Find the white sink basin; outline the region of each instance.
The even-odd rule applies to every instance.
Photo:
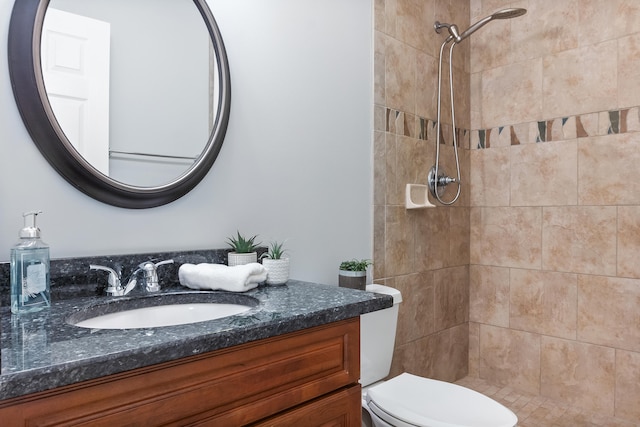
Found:
[[[230,297],[222,294],[209,294],[186,293],[178,294],[161,295],[137,299],[114,301],[88,308],[72,315],[67,321],[71,324],[79,327],[95,329],[127,329],[152,328],[188,324],[212,320],[235,315],[248,311],[257,305],[257,300],[239,295]]]
[[[128,310],[99,316],[75,323],[75,326],[96,329],[125,329],[148,328],[171,326],[194,323],[217,319],[238,314],[249,310],[253,307],[236,304],[202,303],[165,305]]]

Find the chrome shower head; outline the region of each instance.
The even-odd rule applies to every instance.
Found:
[[[447,27],[455,44],[460,42],[491,21],[495,19],[508,19],[518,17],[523,15],[528,11],[523,8],[509,8],[500,10],[484,18],[472,25],[462,33],[458,35],[458,28],[453,24],[441,24],[437,22],[435,27],[437,32],[443,27]]]
[[[509,9],[504,9],[496,12],[492,15],[494,20],[495,19],[509,19],[521,16],[525,14],[526,14],[527,10],[523,8],[507,8]]]

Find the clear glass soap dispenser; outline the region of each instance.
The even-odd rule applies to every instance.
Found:
[[[20,241],[11,248],[10,266],[11,274],[11,312],[15,314],[38,311],[50,307],[50,286],[49,273],[50,263],[49,246],[41,240],[41,231],[36,225],[36,218],[41,211],[24,212],[24,228],[19,232]],[[27,225],[29,216],[33,217],[31,225]]]

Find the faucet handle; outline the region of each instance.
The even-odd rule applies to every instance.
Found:
[[[108,286],[106,290],[107,294],[115,296],[120,296],[124,294],[124,290],[121,283],[120,273],[111,268],[105,266],[90,264],[90,270],[98,270],[105,271],[109,273],[108,280]]]
[[[156,268],[163,265],[169,264],[173,264],[174,262],[173,258],[168,260],[166,260],[155,263],[155,266]]]
[[[157,273],[157,267],[168,264],[173,264],[175,260],[171,259],[170,260],[166,260],[155,263],[151,261],[146,262],[141,264],[140,268],[144,271],[145,285],[147,292],[158,292],[160,289]]]

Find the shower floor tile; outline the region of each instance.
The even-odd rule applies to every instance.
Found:
[[[478,391],[492,398],[512,410],[519,417],[518,427],[640,427],[640,421],[636,422],[627,421],[612,417],[608,417],[588,412],[588,411],[557,402],[552,399],[516,391],[508,387],[499,387],[477,378],[471,377],[466,377],[456,382],[456,384]]]

